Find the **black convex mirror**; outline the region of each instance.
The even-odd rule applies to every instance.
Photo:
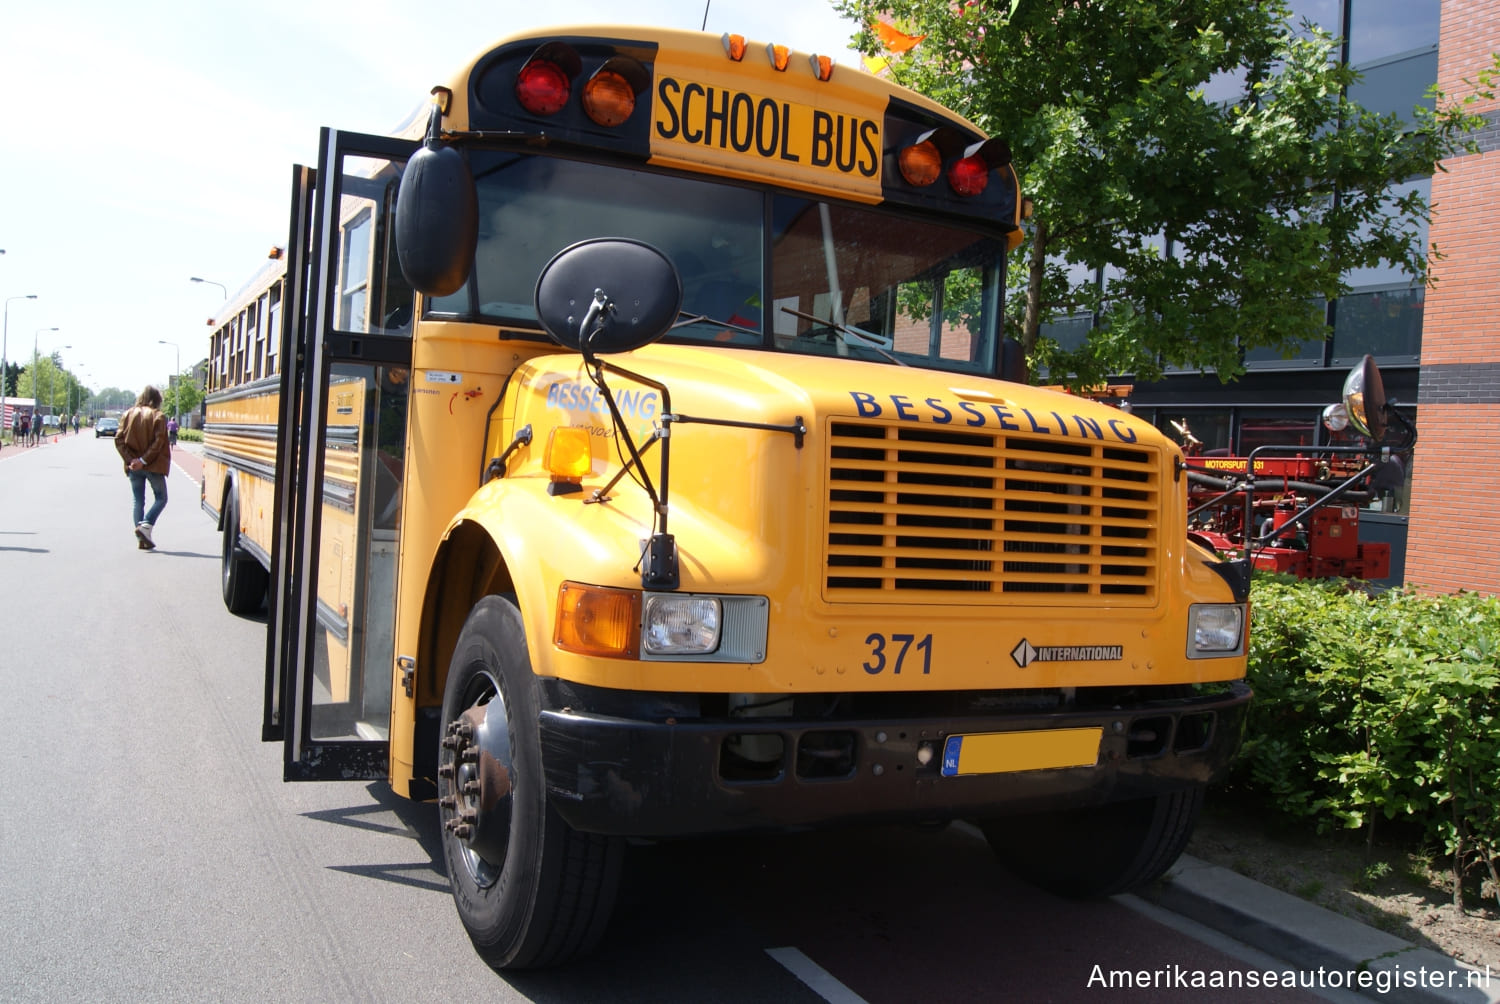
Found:
[[[408,161],[401,177],[396,211],[395,232],[398,258],[403,276],[412,287],[428,296],[446,296],[462,288],[472,268],[478,233],[477,199],[473,177],[461,152],[430,138]]]
[[[557,254],[541,271],[534,294],[538,320],[553,339],[565,347],[583,352],[585,356],[627,351],[649,344],[664,335],[678,319],[683,299],[681,279],[672,262],[658,249],[642,242],[616,238],[600,238],[575,243]]]
[[[1377,441],[1383,438],[1386,428],[1386,398],[1381,377],[1372,356],[1366,354],[1360,363],[1353,367],[1346,378],[1343,389],[1343,403],[1348,422],[1362,435]]]

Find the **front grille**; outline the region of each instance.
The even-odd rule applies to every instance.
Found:
[[[1084,603],[1104,598],[1119,602],[1154,603],[1159,581],[1159,513],[1162,505],[1158,453],[1154,449],[1050,436],[954,431],[844,420],[831,423],[823,591],[830,602],[1054,603],[1067,596]]]

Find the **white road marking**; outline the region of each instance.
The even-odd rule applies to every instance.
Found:
[[[832,1004],[867,1004],[863,999],[810,959],[798,949],[790,947],[766,949],[767,954],[790,972],[826,1001]]]

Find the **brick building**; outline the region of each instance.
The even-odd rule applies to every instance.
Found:
[[[1433,219],[1430,238],[1443,255],[1433,271],[1439,281],[1428,292],[1423,330],[1418,401],[1421,437],[1412,482],[1406,580],[1439,591],[1471,589],[1500,594],[1500,563],[1483,544],[1500,538],[1500,231],[1494,224],[1500,209],[1500,100],[1491,99],[1476,107],[1488,117],[1488,126],[1477,136],[1480,152],[1448,159],[1432,181]],[[1447,93],[1458,97],[1472,91],[1469,83],[1500,48],[1500,0],[1444,0],[1438,54],[1438,86]]]

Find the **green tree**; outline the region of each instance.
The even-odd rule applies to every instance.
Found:
[[[1342,275],[1353,268],[1385,263],[1425,280],[1428,261],[1417,227],[1429,210],[1420,195],[1393,191],[1391,184],[1432,173],[1437,161],[1462,148],[1480,119],[1442,97],[1404,117],[1376,114],[1348,100],[1346,91],[1358,76],[1339,61],[1336,39],[1311,25],[1295,25],[1283,0],[1014,0],[1009,3],[941,0],[837,0],[838,10],[862,24],[888,19],[924,40],[889,63],[893,78],[954,109],[1011,145],[1024,194],[1035,205],[1024,242],[1013,255],[1008,323],[1034,365],[1083,385],[1119,372],[1155,380],[1165,364],[1212,368],[1226,381],[1242,372],[1241,351],[1265,346],[1288,353],[1304,340],[1324,338],[1324,316],[1317,302],[1348,291]],[[1098,313],[1102,320],[1081,349],[1064,351],[1040,333],[1043,323],[1076,312]],[[873,29],[856,34],[856,47],[871,55],[885,52]],[[1242,96],[1219,103],[1204,96],[1210,81]],[[1084,278],[1100,268],[1107,277],[1102,291]],[[1481,91],[1493,82],[1492,69],[1479,76]]]
[[[93,396],[91,403],[92,408],[97,412],[109,410],[122,410],[132,406],[139,391],[112,387],[106,387]]]
[[[21,396],[36,398],[45,411],[51,414],[60,414],[66,410],[69,382],[73,377],[59,364],[58,355],[55,351],[50,355],[42,355],[37,358],[34,365],[25,367],[18,376],[17,385]]]
[[[188,415],[198,408],[204,396],[203,390],[196,378],[194,370],[189,369],[170,381],[170,386],[164,392],[163,411],[169,415]]]

